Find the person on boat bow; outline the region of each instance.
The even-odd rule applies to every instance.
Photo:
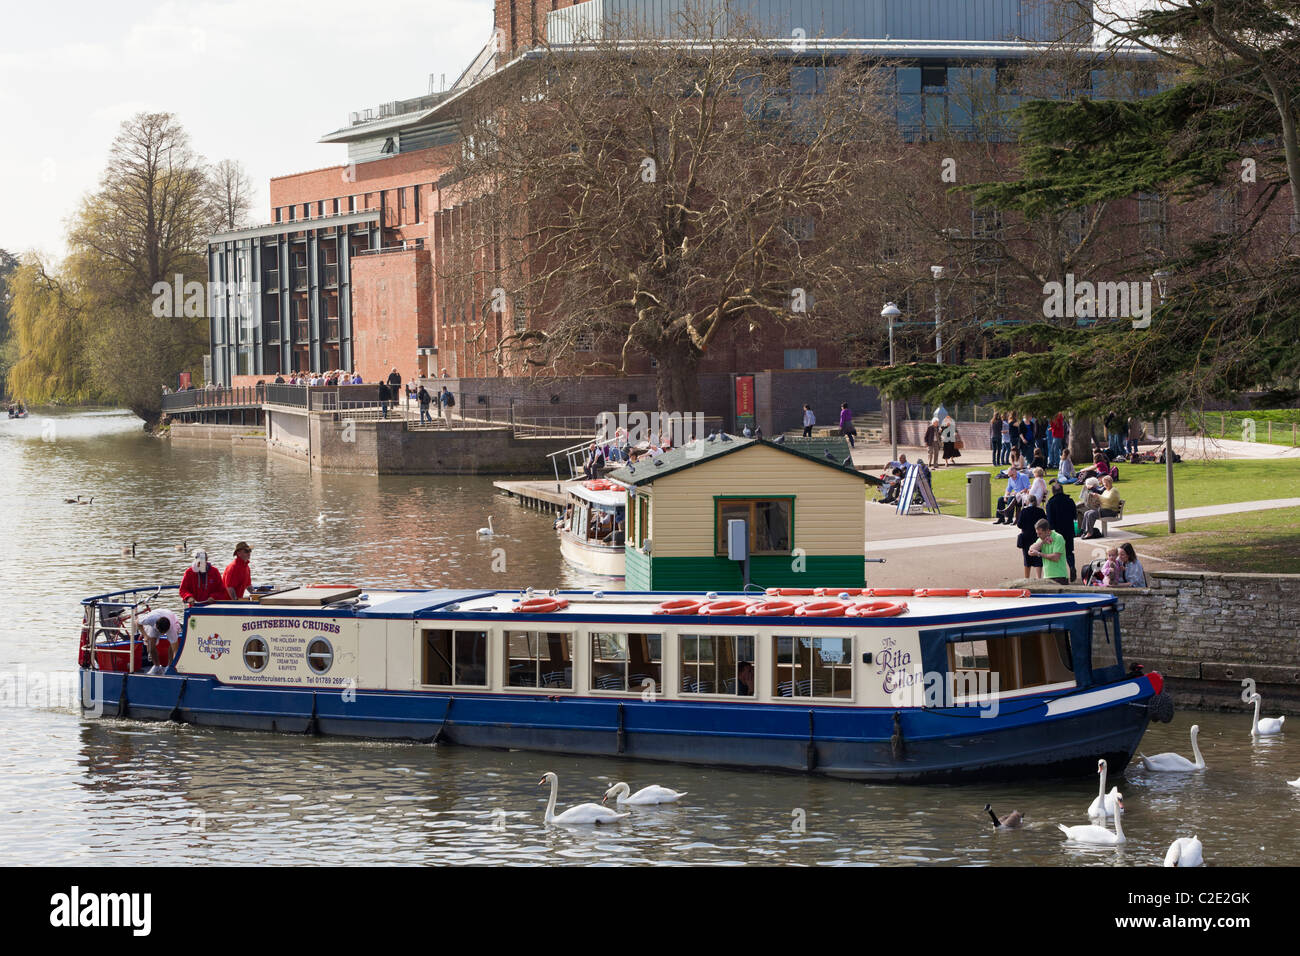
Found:
[[[164,668],[160,661],[156,645],[160,639],[167,641],[170,648],[175,646],[180,632],[180,622],[176,614],[169,610],[161,609],[147,614],[139,619],[138,624],[152,666],[147,673],[152,674],[160,674],[164,672]]]
[[[183,574],[179,592],[187,607],[227,599],[227,594],[220,573],[208,563],[206,551],[199,549],[193,552],[191,565]]]

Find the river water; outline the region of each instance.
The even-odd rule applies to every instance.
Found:
[[[126,586],[179,579],[188,548],[203,546],[223,567],[238,538],[253,543],[254,582],[362,581],[369,585],[519,587],[600,586],[562,564],[548,517],[520,508],[494,491],[489,478],[322,476],[260,451],[150,440],[127,413],[38,411],[26,421],[0,421],[0,581],[10,605],[0,629],[0,863],[89,865],[287,863],[735,864],[870,865],[1158,865],[1173,837],[1200,835],[1208,865],[1293,865],[1300,856],[1300,791],[1284,783],[1300,775],[1300,743],[1283,736],[1251,744],[1249,716],[1180,712],[1171,725],[1152,725],[1142,748],[1148,753],[1174,750],[1189,756],[1188,728],[1197,722],[1209,770],[1188,776],[1131,770],[1124,782],[1126,846],[1116,851],[1068,847],[1054,824],[1083,824],[1097,781],[950,787],[896,787],[640,762],[240,732],[121,720],[87,720],[45,690],[49,673],[74,671],[80,598]],[[560,775],[560,807],[599,798],[612,781],[670,786],[690,794],[672,808],[641,808],[611,829],[547,827],[541,822],[548,792],[537,783],[547,769]],[[994,831],[981,809],[989,801],[1000,814],[1019,808],[1028,820],[1021,831]],[[489,544],[474,535],[491,514],[497,535]],[[95,497],[89,507],[63,503],[78,494]],[[495,547],[506,562],[505,574],[492,571]]]

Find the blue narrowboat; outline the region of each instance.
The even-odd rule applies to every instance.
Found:
[[[662,593],[607,591],[388,590],[312,585],[185,609],[174,655],[160,642],[157,662],[145,659],[138,642],[144,615],[161,607],[164,588],[142,588],[85,598],[81,645],[83,704],[88,714],[284,732],[397,739],[813,773],[874,782],[927,783],[1093,774],[1100,757],[1117,773],[1130,761],[1151,718],[1169,720],[1173,712],[1160,675],[1124,666],[1119,602],[1110,594],[1031,595],[1028,591],[786,588],[757,593]]]

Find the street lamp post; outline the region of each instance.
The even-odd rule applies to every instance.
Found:
[[[1174,493],[1172,415],[1167,412],[1166,417],[1166,480],[1168,529],[1171,534],[1176,533],[1175,506]],[[1159,304],[1164,305],[1170,273],[1160,270],[1152,274],[1159,298]]]
[[[893,335],[895,318],[902,314],[894,302],[887,302],[881,312],[881,316],[886,318],[888,323],[889,365],[894,367],[894,340]],[[889,426],[892,446],[891,461],[898,461],[898,443],[896,427],[895,402],[892,395],[889,400]]]
[[[935,281],[935,352],[937,365],[943,365],[942,353],[941,327],[941,302],[939,281],[945,271],[943,266],[935,265],[930,268]]]

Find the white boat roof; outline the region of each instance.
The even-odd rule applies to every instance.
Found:
[[[715,592],[544,591],[526,592],[464,589],[394,590],[362,590],[358,602],[315,608],[213,603],[210,609],[238,607],[243,613],[341,615],[371,618],[531,619],[541,616],[551,620],[572,619],[576,622],[615,618],[649,618],[663,623],[692,621],[692,626],[725,626],[740,616],[669,615],[656,611],[661,603],[674,599],[762,601],[779,599],[759,593]],[[949,625],[998,619],[1074,613],[1117,603],[1116,596],[1104,592],[1095,594],[1072,593],[1006,597],[876,595],[864,594],[849,597],[849,602],[886,601],[907,603],[907,612],[893,617],[743,616],[744,626],[886,626]],[[553,597],[567,601],[563,609],[521,614],[520,601]],[[782,599],[798,604],[839,599],[835,593],[825,596],[789,596]]]
[[[627,502],[627,493],[625,488],[621,486],[614,490],[591,490],[580,484],[570,485],[566,490],[569,494],[595,504],[605,506],[625,506]]]

